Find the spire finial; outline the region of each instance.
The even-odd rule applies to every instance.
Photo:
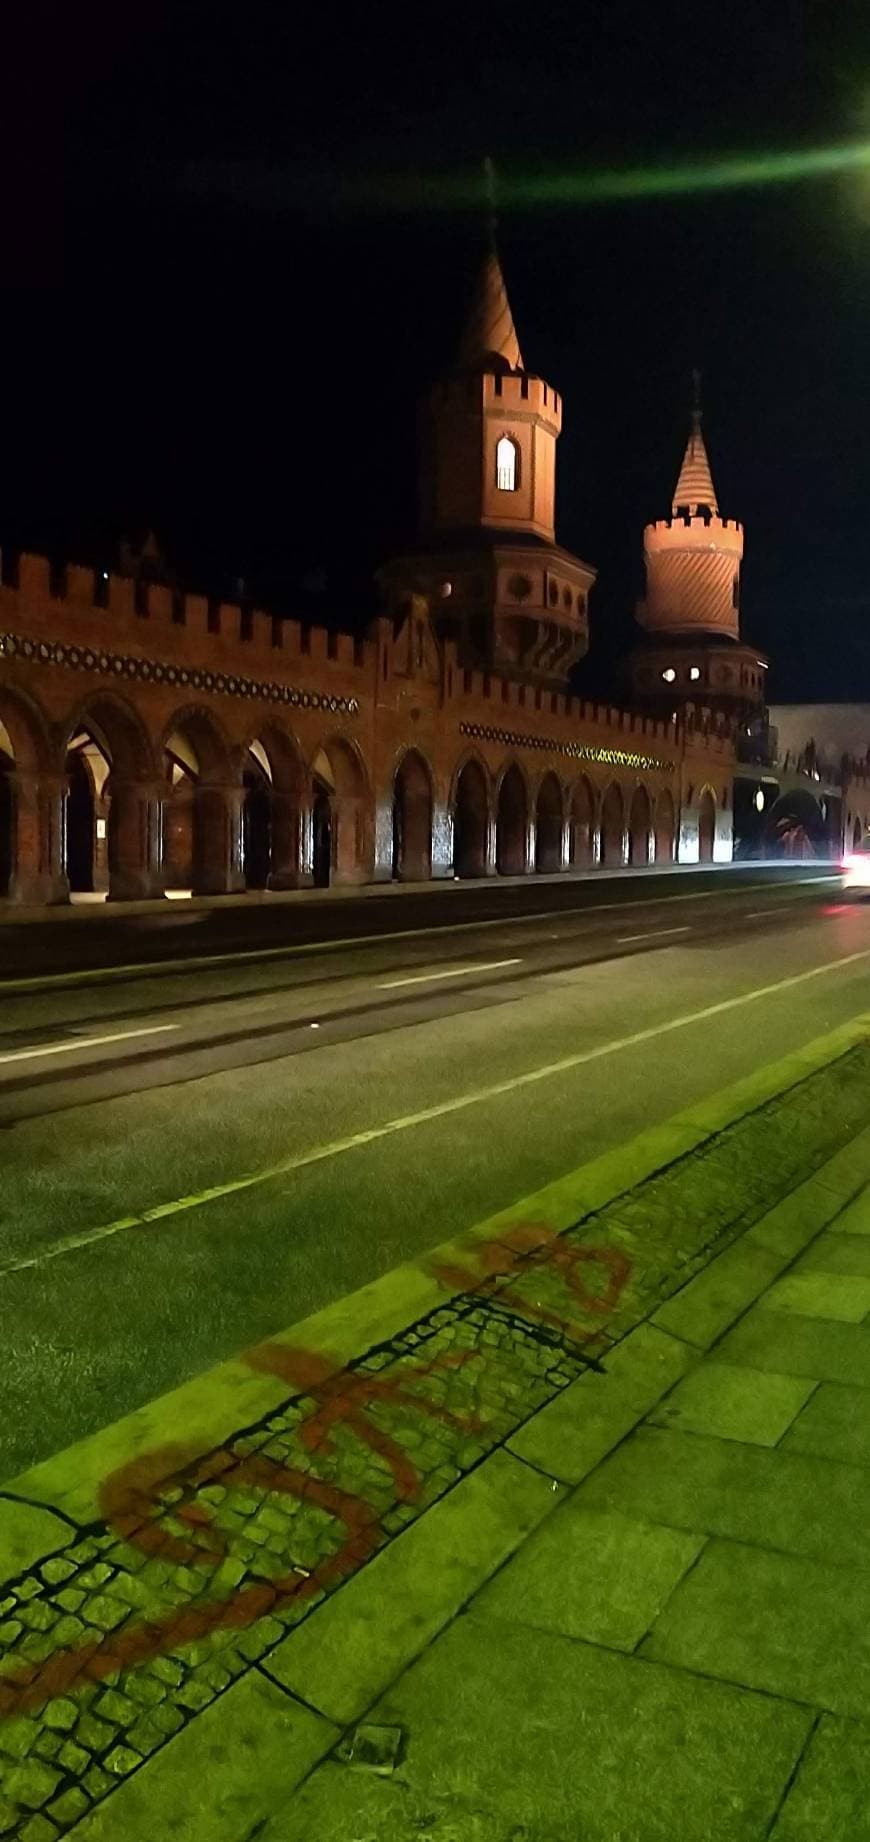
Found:
[[[487,369],[523,371],[523,363],[498,254],[496,237],[497,223],[497,176],[493,158],[488,154],[483,161],[483,180],[487,211],[486,225],[487,246],[470,315],[465,327],[460,350],[460,367],[465,370]]]
[[[687,509],[693,516],[701,506],[713,514],[719,513],[701,426],[702,415],[701,396],[701,371],[695,367],[692,372],[693,388],[692,425],[673,501],[673,513]]]

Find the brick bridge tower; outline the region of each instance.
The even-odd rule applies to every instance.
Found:
[[[764,703],[767,660],[740,639],[740,575],[744,544],[743,525],[720,515],[703,436],[696,372],[692,426],[674,494],[671,518],[647,525],[644,534],[646,597],[637,604],[637,619],[647,635],[630,656],[631,699],[668,715],[681,708],[691,715],[714,710],[734,724],[748,721]]]
[[[524,365],[494,241],[483,262],[455,367],[432,389],[423,416],[421,486],[421,548],[388,564],[379,574],[388,609],[398,618],[410,595],[425,596],[438,634],[456,639],[461,664],[551,686],[562,685],[588,646],[587,598],[596,572],[555,542],[556,443],[561,429],[562,405],[558,392]]]

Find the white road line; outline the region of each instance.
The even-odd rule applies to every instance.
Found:
[[[424,974],[403,977],[379,983],[377,988],[386,990],[400,987],[470,975],[479,972],[504,968],[522,963],[521,956],[494,962],[483,963]]]
[[[783,914],[783,904],[776,908],[770,908],[758,911],[749,911],[745,918],[749,919],[754,918],[760,918]]]
[[[508,1094],[630,1048],[638,1047],[663,1036],[794,988],[835,971],[870,960],[870,947],[680,1016],[479,1089],[295,1155],[271,1167],[115,1221],[74,1234],[35,1255],[21,1256],[0,1263],[0,1274],[35,1268],[61,1255],[92,1244],[130,1228],[138,1228],[279,1179],[342,1154]]]
[[[617,938],[616,944],[629,944],[648,939],[656,939],[679,934],[683,934],[692,930],[689,926],[680,926],[671,928],[647,931]]]
[[[0,1053],[0,1064],[72,1052],[136,1038],[177,1030],[180,1026],[176,1024],[143,1027],[89,1038],[83,1037],[52,1044]]]

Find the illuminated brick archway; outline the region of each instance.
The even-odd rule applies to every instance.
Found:
[[[602,802],[600,829],[600,862],[610,868],[623,867],[625,860],[625,826],[623,796],[617,783],[610,783]]]
[[[544,777],[538,790],[536,805],[535,851],[535,867],[537,872],[547,874],[557,873],[562,867],[563,811],[562,789],[556,774],[550,771]]]
[[[489,787],[486,772],[477,758],[470,758],[464,763],[457,776],[452,804],[453,824],[453,852],[454,874],[461,879],[485,877],[487,870],[487,851],[489,820]]]
[[[432,777],[427,763],[418,751],[409,748],[396,769],[393,790],[393,876],[401,881],[424,881],[431,877],[433,804]]]
[[[526,784],[518,766],[514,763],[507,768],[498,787],[496,819],[496,865],[499,875],[522,875],[527,867],[528,808]]]

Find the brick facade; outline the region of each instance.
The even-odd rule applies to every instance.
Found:
[[[0,591],[0,757],[3,761],[0,860],[6,895],[22,902],[67,900],[75,829],[91,828],[94,883],[118,899],[158,895],[168,883],[210,893],[234,892],[257,880],[279,888],[329,880],[347,882],[542,869],[730,855],[733,752],[725,727],[711,733],[591,704],[565,694],[461,667],[452,642],[437,642],[426,602],[412,597],[403,620],[380,618],[362,641],[151,584],[74,567],[58,575],[43,558],[25,555],[5,566]],[[71,777],[86,784],[74,814]]]

